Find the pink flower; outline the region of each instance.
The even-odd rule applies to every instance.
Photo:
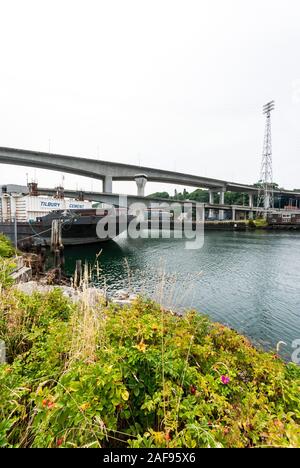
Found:
[[[223,376],[222,374],[221,379],[222,384],[226,385],[230,382],[230,378],[228,376],[224,375]]]

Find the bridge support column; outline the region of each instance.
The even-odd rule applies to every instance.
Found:
[[[253,220],[254,214],[253,216],[253,211],[249,211],[249,220]]]
[[[253,208],[253,202],[254,204],[253,200],[254,198],[252,193],[250,193],[248,194],[249,200],[249,207],[252,208]]]
[[[220,196],[219,203],[220,205],[224,205],[224,200],[225,200],[224,196],[225,194],[225,190],[223,190],[220,192]],[[219,210],[219,220],[224,220],[224,210]]]
[[[214,192],[211,190],[209,190],[209,204],[214,204]]]
[[[210,190],[209,191],[209,204],[214,204],[214,191]],[[209,211],[208,218],[213,218],[214,216],[214,210],[210,208]]]
[[[112,193],[112,176],[105,176],[103,183],[103,192],[106,193]]]
[[[143,175],[137,175],[136,174],[135,179],[137,186],[137,195],[143,197],[145,196],[145,188],[147,181],[147,176]]]
[[[232,207],[232,220],[235,221],[235,210],[236,212],[235,208]]]

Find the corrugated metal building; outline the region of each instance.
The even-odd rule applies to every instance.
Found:
[[[92,208],[92,203],[88,201],[80,201],[61,198],[59,199],[52,197],[23,195],[13,194],[9,195],[4,192],[1,196],[0,213],[0,218],[4,221],[10,221],[14,219],[15,215],[18,221],[34,221],[37,217],[41,217],[54,210],[66,210],[87,209]]]

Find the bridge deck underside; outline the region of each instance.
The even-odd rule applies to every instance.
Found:
[[[252,185],[238,183],[217,179],[152,168],[100,160],[34,151],[4,147],[0,147],[0,163],[4,164],[17,165],[47,169],[61,172],[65,172],[100,180],[104,180],[109,177],[117,181],[134,181],[137,175],[141,176],[145,175],[148,181],[187,186],[192,187],[209,189],[215,192],[222,191],[227,191],[247,193],[253,195],[258,193],[258,188]],[[278,195],[282,195],[300,197],[300,192],[285,190],[281,190],[273,192]]]

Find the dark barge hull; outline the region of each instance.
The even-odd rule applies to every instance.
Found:
[[[28,247],[39,244],[46,245],[50,245],[51,239],[51,235],[52,221],[59,218],[62,222],[62,241],[64,245],[80,245],[104,242],[112,239],[127,230],[128,224],[133,217],[121,215],[109,215],[105,214],[101,215],[96,214],[96,210],[89,210],[89,213],[73,212],[71,217],[62,216],[62,212],[53,212],[32,222],[17,222],[17,230],[18,248]],[[15,243],[15,227],[13,222],[0,222],[0,231]],[[98,222],[104,219],[114,227],[113,232],[109,229],[99,237],[97,234],[97,228]]]

